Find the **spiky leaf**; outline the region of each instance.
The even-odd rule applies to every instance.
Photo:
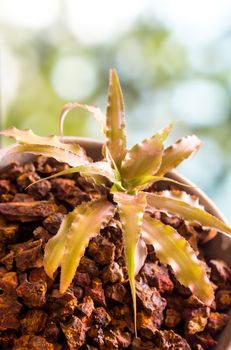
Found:
[[[60,162],[64,162],[70,164],[68,165],[73,166],[75,167],[81,165],[85,165],[89,163],[86,159],[86,157],[84,158],[64,149],[51,146],[47,145],[27,144],[19,144],[13,147],[10,147],[6,155],[21,153],[29,153],[37,155],[42,155],[53,158]]]
[[[156,139],[157,137],[161,143],[164,143],[168,137],[172,129],[173,125],[172,123],[169,123],[167,126],[159,130],[155,135]]]
[[[85,150],[77,144],[70,144],[61,142],[57,136],[46,136],[46,137],[35,135],[31,129],[20,130],[14,127],[8,129],[1,131],[0,132],[2,135],[13,138],[21,144],[34,145],[49,146],[51,150],[52,149],[61,149],[61,150],[69,152],[82,158],[88,159]]]
[[[114,214],[115,206],[105,199],[101,197],[101,199],[83,204],[77,207],[77,212],[76,212],[66,236],[65,248],[61,263],[60,293],[63,293],[67,290],[74,276],[81,257],[84,253],[85,249],[88,245],[89,239],[99,234],[101,228],[103,224],[107,223]]]
[[[145,194],[142,192],[135,196],[122,193],[114,193],[114,199],[118,204],[120,219],[122,224],[123,232],[123,241],[125,254],[126,264],[128,271],[129,280],[133,302],[134,314],[134,318],[135,328],[136,330],[136,302],[135,279],[135,267],[136,249],[139,238],[142,221],[143,216],[146,204]],[[141,253],[141,250],[138,251]]]
[[[197,196],[187,193],[187,192],[176,189],[172,190],[164,190],[160,192],[158,192],[158,195],[178,200],[185,202],[194,207],[200,208],[200,209],[204,210],[204,206],[199,202],[199,198]],[[179,184],[184,186],[186,185],[184,184]]]
[[[89,159],[86,155],[85,151],[77,144],[67,144],[59,141],[59,139],[55,136],[43,137],[35,135],[30,129],[26,130],[19,130],[15,128],[11,128],[0,132],[0,134],[10,137],[15,138],[19,142],[16,146],[10,147],[6,155],[16,153],[21,153],[25,152],[35,154],[42,154],[49,157],[52,157],[61,162],[65,162],[72,166],[82,165],[89,163]]]
[[[198,223],[205,227],[217,229],[218,230],[231,237],[231,227],[228,226],[220,220],[207,212],[197,207],[195,207],[183,201],[172,198],[166,197],[152,193],[147,193],[147,204],[156,209],[166,211],[172,214],[181,216],[185,220]]]
[[[163,145],[160,139],[154,135],[153,137],[145,139],[141,143],[137,144],[127,151],[125,158],[122,163],[121,170],[121,175],[124,183],[128,184],[131,182],[130,186],[132,186],[132,181],[139,179],[142,180],[143,176],[144,177],[150,176],[157,172],[161,164],[163,149]]]
[[[115,69],[111,69],[109,79],[108,102],[106,116],[106,125],[104,131],[106,138],[106,145],[116,165],[119,169],[126,152],[126,145],[125,122],[125,112],[123,96],[118,76]]]
[[[142,231],[143,237],[147,244],[151,244],[155,247],[155,252],[160,261],[165,264],[169,264],[172,268],[179,282],[186,286],[202,301],[206,304],[210,305],[214,297],[212,286],[206,274],[205,265],[197,258],[195,253],[189,244],[173,227],[166,225],[146,214],[145,214],[142,227]]]
[[[172,145],[165,149],[163,154],[162,163],[156,175],[161,176],[165,174],[178,166],[182,161],[186,159],[193,153],[198,150],[201,145],[201,141],[194,135],[190,136],[187,136],[182,138]]]
[[[63,220],[59,229],[56,235],[51,238],[46,245],[45,249],[44,260],[43,262],[45,271],[50,278],[52,278],[54,273],[61,264],[65,248],[66,240],[68,232],[75,217],[78,213],[79,211],[79,207],[77,207],[71,212],[67,214]]]

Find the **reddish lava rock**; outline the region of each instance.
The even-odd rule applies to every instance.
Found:
[[[15,162],[8,166],[5,172],[0,174],[0,350],[123,350],[210,350],[216,343],[215,338],[228,322],[228,316],[225,312],[231,307],[231,277],[230,268],[221,260],[207,260],[208,270],[215,289],[215,302],[208,308],[187,289],[177,281],[170,267],[160,263],[152,246],[148,246],[148,255],[145,263],[136,279],[137,301],[137,324],[138,338],[134,333],[133,307],[123,249],[122,235],[118,215],[113,218],[89,244],[81,260],[71,285],[63,295],[59,292],[60,270],[56,272],[52,279],[47,276],[42,266],[46,242],[57,232],[64,216],[78,204],[101,196],[100,188],[78,174],[43,181],[26,190],[26,186],[37,180],[69,168],[68,165],[40,155],[32,162],[22,165]],[[176,228],[203,257],[200,242],[210,233],[201,227],[184,222],[181,218],[156,211],[154,215],[167,224]]]

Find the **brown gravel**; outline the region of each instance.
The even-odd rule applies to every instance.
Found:
[[[171,269],[159,262],[152,247],[148,246],[148,257],[136,280],[138,309],[137,316],[138,338],[134,337],[133,310],[127,274],[124,260],[121,230],[116,217],[102,230],[101,234],[91,240],[81,260],[73,281],[66,293],[59,294],[59,270],[52,280],[46,275],[42,265],[45,244],[58,230],[65,214],[81,203],[100,196],[100,189],[77,174],[45,181],[26,189],[24,188],[38,179],[68,168],[68,166],[39,155],[34,162],[22,165],[13,162],[0,177],[0,350],[31,350],[111,350],[115,349],[146,350],[200,350],[211,349],[216,342],[215,337],[226,325],[229,319],[225,312],[231,307],[231,270],[222,260],[207,260],[209,274],[215,288],[215,301],[210,309],[204,305],[175,279]],[[179,231],[200,254],[203,233],[206,237],[212,233],[184,222],[180,218],[157,212],[156,216]]]

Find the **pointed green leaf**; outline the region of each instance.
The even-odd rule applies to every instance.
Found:
[[[165,225],[158,220],[151,218],[149,214],[145,214],[142,227],[142,231],[143,237],[147,244],[151,244],[154,245],[156,255],[162,263],[169,264],[172,268],[179,282],[185,286],[189,287],[193,294],[194,294],[203,302],[209,305],[212,303],[214,296],[212,286],[207,276],[205,266],[202,261],[198,260],[197,256],[187,241],[171,226]]]
[[[121,175],[117,166],[108,149],[105,144],[103,146],[102,153],[105,157],[105,158],[107,161],[111,166],[114,172],[115,176],[117,180],[117,181],[121,182]]]
[[[135,279],[135,272],[136,268],[135,259],[137,255],[142,252],[139,246],[137,251],[137,243],[139,239],[143,216],[146,204],[145,195],[141,191],[137,196],[130,195],[123,193],[114,193],[114,199],[117,203],[121,222],[123,230],[123,241],[125,254],[126,264],[127,266],[130,285],[133,302],[135,330],[136,330],[136,302]],[[137,270],[139,265],[137,264]]]
[[[63,257],[65,246],[67,234],[76,215],[77,215],[79,211],[79,207],[77,207],[71,212],[67,214],[63,220],[59,229],[56,235],[51,238],[46,245],[45,250],[44,259],[44,263],[43,261],[45,271],[47,275],[51,278],[53,278],[54,273],[60,265]]]
[[[138,191],[142,190],[146,188],[152,184],[161,181],[168,182],[186,187],[193,187],[189,185],[186,185],[180,182],[167,177],[159,176],[142,176],[144,177],[136,178],[132,179],[129,183],[129,188]]]
[[[141,143],[137,144],[127,151],[125,158],[122,163],[121,170],[121,175],[124,183],[128,183],[133,181],[133,179],[142,179],[143,177],[150,176],[157,172],[161,164],[163,148],[163,145],[159,138],[154,135],[153,137],[145,139]]]
[[[69,152],[72,154],[82,158],[86,160],[88,159],[86,155],[85,150],[77,144],[69,144],[61,142],[57,136],[48,136],[46,137],[35,135],[31,129],[20,130],[14,127],[7,129],[0,132],[2,135],[13,138],[21,144],[33,145],[50,146],[48,147],[55,149],[53,150],[58,149]]]
[[[62,259],[61,264],[60,293],[63,293],[67,290],[74,276],[80,260],[84,253],[85,249],[88,245],[89,239],[99,234],[101,227],[106,223],[113,217],[115,209],[114,205],[105,199],[101,198],[101,199],[95,201],[84,203],[77,207],[77,211],[66,236],[65,249]]]
[[[119,169],[120,169],[121,162],[125,156],[126,148],[125,120],[125,112],[123,96],[118,76],[115,69],[110,70],[109,82],[108,97],[108,102],[106,116],[106,125],[104,131],[106,138],[106,146],[109,151],[111,156]]]
[[[170,123],[168,125],[155,134],[155,137],[158,138],[161,143],[164,143],[168,137],[170,132],[171,132],[173,125],[174,124]]]
[[[71,166],[75,167],[79,165],[83,165],[90,164],[86,159],[79,156],[71,152],[64,149],[58,148],[56,148],[52,146],[47,145],[25,144],[19,144],[15,146],[10,148],[9,149],[6,155],[8,154],[21,153],[29,153],[37,155],[41,155],[41,154],[48,157],[52,157],[58,161],[67,163]]]
[[[35,182],[28,186],[29,187],[30,187],[37,183],[42,181],[47,180],[61,176],[79,172],[82,176],[86,177],[90,177],[96,180],[95,182],[101,184],[101,185],[106,184],[106,183],[103,178],[107,178],[110,182],[116,183],[116,179],[113,170],[107,162],[99,161],[101,162],[88,163],[90,164],[84,165],[80,165],[76,167],[73,167],[57,173],[45,178],[43,178]]]
[[[177,167],[182,161],[186,159],[193,153],[199,149],[201,145],[201,141],[194,135],[190,136],[187,136],[182,138],[172,145],[165,149],[163,154],[162,163],[156,175],[160,176],[164,175],[168,172]]]
[[[143,238],[139,238],[139,239],[136,246],[135,259],[135,276],[138,275],[139,272],[143,266],[147,257],[148,252],[146,244]]]
[[[103,131],[105,124],[105,117],[101,111],[100,108],[92,106],[81,104],[76,102],[74,103],[68,103],[64,105],[60,114],[59,125],[61,135],[63,135],[63,128],[65,119],[67,115],[71,110],[76,109],[81,109],[91,113],[99,123],[101,127],[102,131]]]
[[[220,220],[207,212],[197,207],[195,207],[183,201],[171,198],[166,197],[152,193],[146,193],[147,197],[147,204],[156,209],[166,211],[174,215],[179,215],[185,220],[198,223],[205,227],[217,229],[218,230],[231,237],[231,227],[228,226]]]
[[[203,210],[205,209],[203,205],[201,203],[200,205],[199,199],[197,196],[193,195],[181,190],[175,189],[173,190],[164,190],[160,192],[158,192],[158,195],[162,195],[161,196],[170,198],[182,201],[194,207],[195,207],[199,208]],[[185,184],[181,184],[179,185],[185,186]]]

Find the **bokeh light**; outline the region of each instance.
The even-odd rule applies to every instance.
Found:
[[[230,22],[231,2],[228,0],[213,0],[212,2],[208,0],[201,1],[201,0],[188,1],[182,0],[161,0],[163,1],[154,0],[150,2],[153,9],[153,12],[160,20],[178,39],[183,41],[188,47],[202,45],[216,39],[230,28]]]
[[[9,24],[16,27],[27,27],[31,29],[40,29],[48,26],[55,22],[57,18],[59,12],[59,8],[60,2],[55,0],[42,0],[38,1],[24,0],[17,1],[11,0],[2,0],[1,3],[0,19],[2,23]]]
[[[125,31],[134,21],[139,14],[143,11],[146,0],[142,1],[122,0],[117,0],[113,5],[110,1],[104,0],[93,1],[91,0],[86,0],[80,3],[74,0],[67,0],[68,25],[72,33],[80,40],[86,44],[94,45],[100,43],[107,42]]]
[[[209,80],[201,79],[191,79],[178,84],[173,91],[172,96],[172,106],[174,114],[179,116],[179,118],[185,121],[190,127],[199,127],[214,126],[228,119],[229,115],[229,98],[224,88],[217,83]]]
[[[51,72],[51,79],[52,85],[57,94],[63,99],[72,100],[80,100],[85,98],[90,95],[94,90],[96,85],[97,77],[95,68],[93,64],[89,62],[88,58],[82,58],[74,56],[68,56],[66,57],[61,57],[55,62]]]
[[[7,106],[9,106],[12,102],[13,104],[14,99],[17,94],[20,82],[21,76],[20,64],[15,55],[11,52],[9,48],[5,47],[5,44],[0,47],[2,48],[1,55],[1,67],[4,67],[4,69],[1,69],[1,88],[4,92],[4,97],[2,101],[3,115],[6,116],[4,112],[7,110]]]

